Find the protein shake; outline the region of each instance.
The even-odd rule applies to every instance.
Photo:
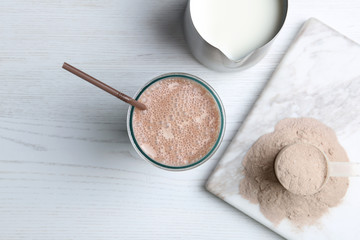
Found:
[[[156,162],[162,165],[175,167],[188,166],[198,162],[205,157],[213,150],[223,131],[222,107],[211,91],[204,85],[186,76],[178,75],[173,75],[154,82],[144,89],[137,100],[143,103],[147,106],[147,110],[133,109],[131,123],[133,136],[137,146],[147,158]]]

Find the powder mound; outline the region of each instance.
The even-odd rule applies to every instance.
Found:
[[[318,192],[325,182],[327,175],[327,163],[326,156],[316,147],[310,144],[304,143],[295,143],[297,144],[290,145],[282,149],[276,157],[275,166],[275,172],[279,181],[286,189],[295,194],[306,195],[310,195]]]
[[[313,145],[326,154],[329,161],[338,161],[342,162],[349,161],[345,151],[338,142],[337,138],[334,131],[316,119],[308,118],[290,118],[279,121],[276,126],[274,132],[261,136],[253,145],[249,150],[243,160],[244,176],[240,183],[239,192],[242,196],[251,202],[259,205],[260,209],[264,216],[275,224],[279,224],[282,220],[287,219],[297,227],[302,228],[303,226],[315,224],[329,209],[339,204],[346,193],[349,183],[347,178],[331,177],[320,191],[312,195],[305,196],[294,194],[284,188],[279,182],[275,174],[274,167],[274,162],[278,153],[285,147],[292,144],[305,142]]]

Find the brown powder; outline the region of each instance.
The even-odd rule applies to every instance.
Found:
[[[277,156],[275,163],[275,172],[279,181],[286,189],[295,194],[306,195],[310,195],[318,192],[325,182],[326,180],[328,167],[326,157],[322,151],[313,145],[305,143],[295,143],[297,144],[290,145],[282,149]]]
[[[348,186],[348,178],[338,178],[330,177],[328,181],[320,191],[315,194],[307,196],[297,195],[286,190],[279,182],[274,171],[274,162],[277,155],[283,147],[299,142],[304,142],[309,143],[317,147],[327,155],[329,161],[348,161],[346,153],[339,143],[333,130],[315,119],[309,118],[302,118],[296,119],[288,118],[280,121],[275,127],[275,131],[271,133],[261,136],[248,151],[242,163],[244,168],[244,178],[241,180],[239,190],[240,194],[251,202],[259,205],[260,209],[264,216],[275,224],[280,223],[283,219],[287,219],[300,228],[306,225],[315,224],[330,208],[339,204],[346,193]]]

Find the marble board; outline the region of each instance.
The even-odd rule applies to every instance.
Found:
[[[350,178],[350,183],[348,191],[341,204],[333,208],[319,220],[319,224],[299,230],[287,220],[283,220],[280,224],[275,225],[262,215],[259,209],[259,205],[250,203],[239,194],[239,183],[241,179],[242,160],[247,151],[256,140],[262,135],[273,131],[274,126],[279,120],[290,117],[312,117],[321,121],[335,130],[341,145],[345,148],[351,162],[360,162],[360,45],[354,42],[316,19],[309,19],[302,27],[277,68],[232,141],[206,184],[206,189],[236,208],[287,239],[358,239],[360,232],[358,225],[360,221],[360,178]]]

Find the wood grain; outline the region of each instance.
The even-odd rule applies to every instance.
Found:
[[[267,56],[256,66],[244,72],[234,73],[218,73],[207,69],[194,60],[188,50],[182,34],[182,17],[186,0],[151,1],[131,0],[61,0],[57,1],[37,0],[2,0],[0,4],[0,213],[0,239],[233,239],[249,238],[254,239],[278,238],[278,236],[236,210],[220,201],[204,190],[205,181],[285,51],[301,24],[309,17],[317,17],[355,40],[360,41],[360,2],[356,0],[343,1],[339,0],[302,0],[290,1],[289,15],[284,27]],[[126,130],[127,105],[64,71],[61,66],[65,60],[130,96],[148,80],[163,73],[177,71],[187,72],[201,77],[214,87],[222,99],[225,106],[227,117],[227,129],[223,143],[216,155],[205,164],[191,171],[176,173],[159,170],[140,159],[130,145]]]

